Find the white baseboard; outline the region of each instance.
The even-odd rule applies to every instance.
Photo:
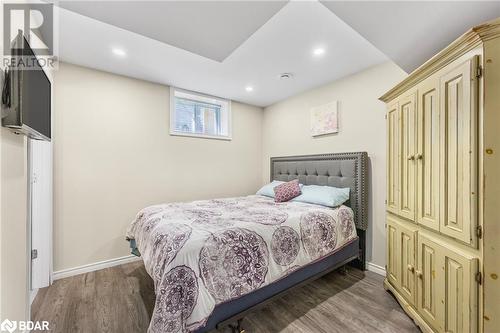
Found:
[[[142,259],[133,255],[129,255],[127,256],[121,257],[102,261],[94,263],[57,271],[53,273],[53,281],[60,279],[73,276],[90,272],[123,264],[129,263],[140,260]],[[386,272],[384,267],[368,262],[367,265],[367,270],[386,277]]]
[[[53,280],[56,280],[77,275],[94,271],[115,266],[141,260],[141,258],[133,255],[126,256],[102,261],[94,263],[57,271],[53,273]]]
[[[367,270],[383,276],[387,276],[386,275],[385,267],[380,266],[370,262],[368,262],[367,265]]]

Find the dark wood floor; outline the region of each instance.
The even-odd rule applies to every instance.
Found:
[[[308,332],[341,333],[356,332],[420,332],[413,322],[403,311],[391,295],[382,288],[382,276],[349,268],[346,276],[335,271],[303,287],[292,291],[282,298],[247,316],[242,323],[247,333],[260,332]],[[49,320],[52,333],[98,332],[123,333],[146,332],[154,304],[153,282],[146,272],[141,261],[59,280],[49,287],[39,291],[32,307],[32,320]],[[231,332],[226,329],[211,333]]]

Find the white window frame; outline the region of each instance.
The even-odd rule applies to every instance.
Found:
[[[171,136],[179,136],[201,138],[209,139],[226,140],[232,140],[232,119],[231,104],[231,100],[209,95],[174,87],[170,87],[170,133]],[[228,134],[227,136],[217,135],[212,135],[193,133],[180,132],[175,130],[176,117],[175,102],[175,92],[180,92],[193,95],[199,97],[201,102],[206,102],[212,100],[222,101],[227,103]]]

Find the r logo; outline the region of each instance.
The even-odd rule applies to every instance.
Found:
[[[4,30],[3,41],[4,55],[11,55],[11,45],[17,35],[19,30],[22,30],[23,34],[34,51],[38,55],[44,55],[48,56],[53,55],[53,4],[47,3],[48,4],[10,3],[4,4],[3,13]]]

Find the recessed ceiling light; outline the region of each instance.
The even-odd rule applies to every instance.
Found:
[[[125,57],[127,55],[125,51],[126,50],[124,50],[120,48],[113,48],[112,51],[114,55],[121,57]]]
[[[252,86],[249,86],[245,87],[245,90],[248,92],[252,92],[253,91],[253,87]]]
[[[316,56],[319,56],[324,54],[325,53],[325,49],[323,48],[317,48],[313,50],[313,54]]]

